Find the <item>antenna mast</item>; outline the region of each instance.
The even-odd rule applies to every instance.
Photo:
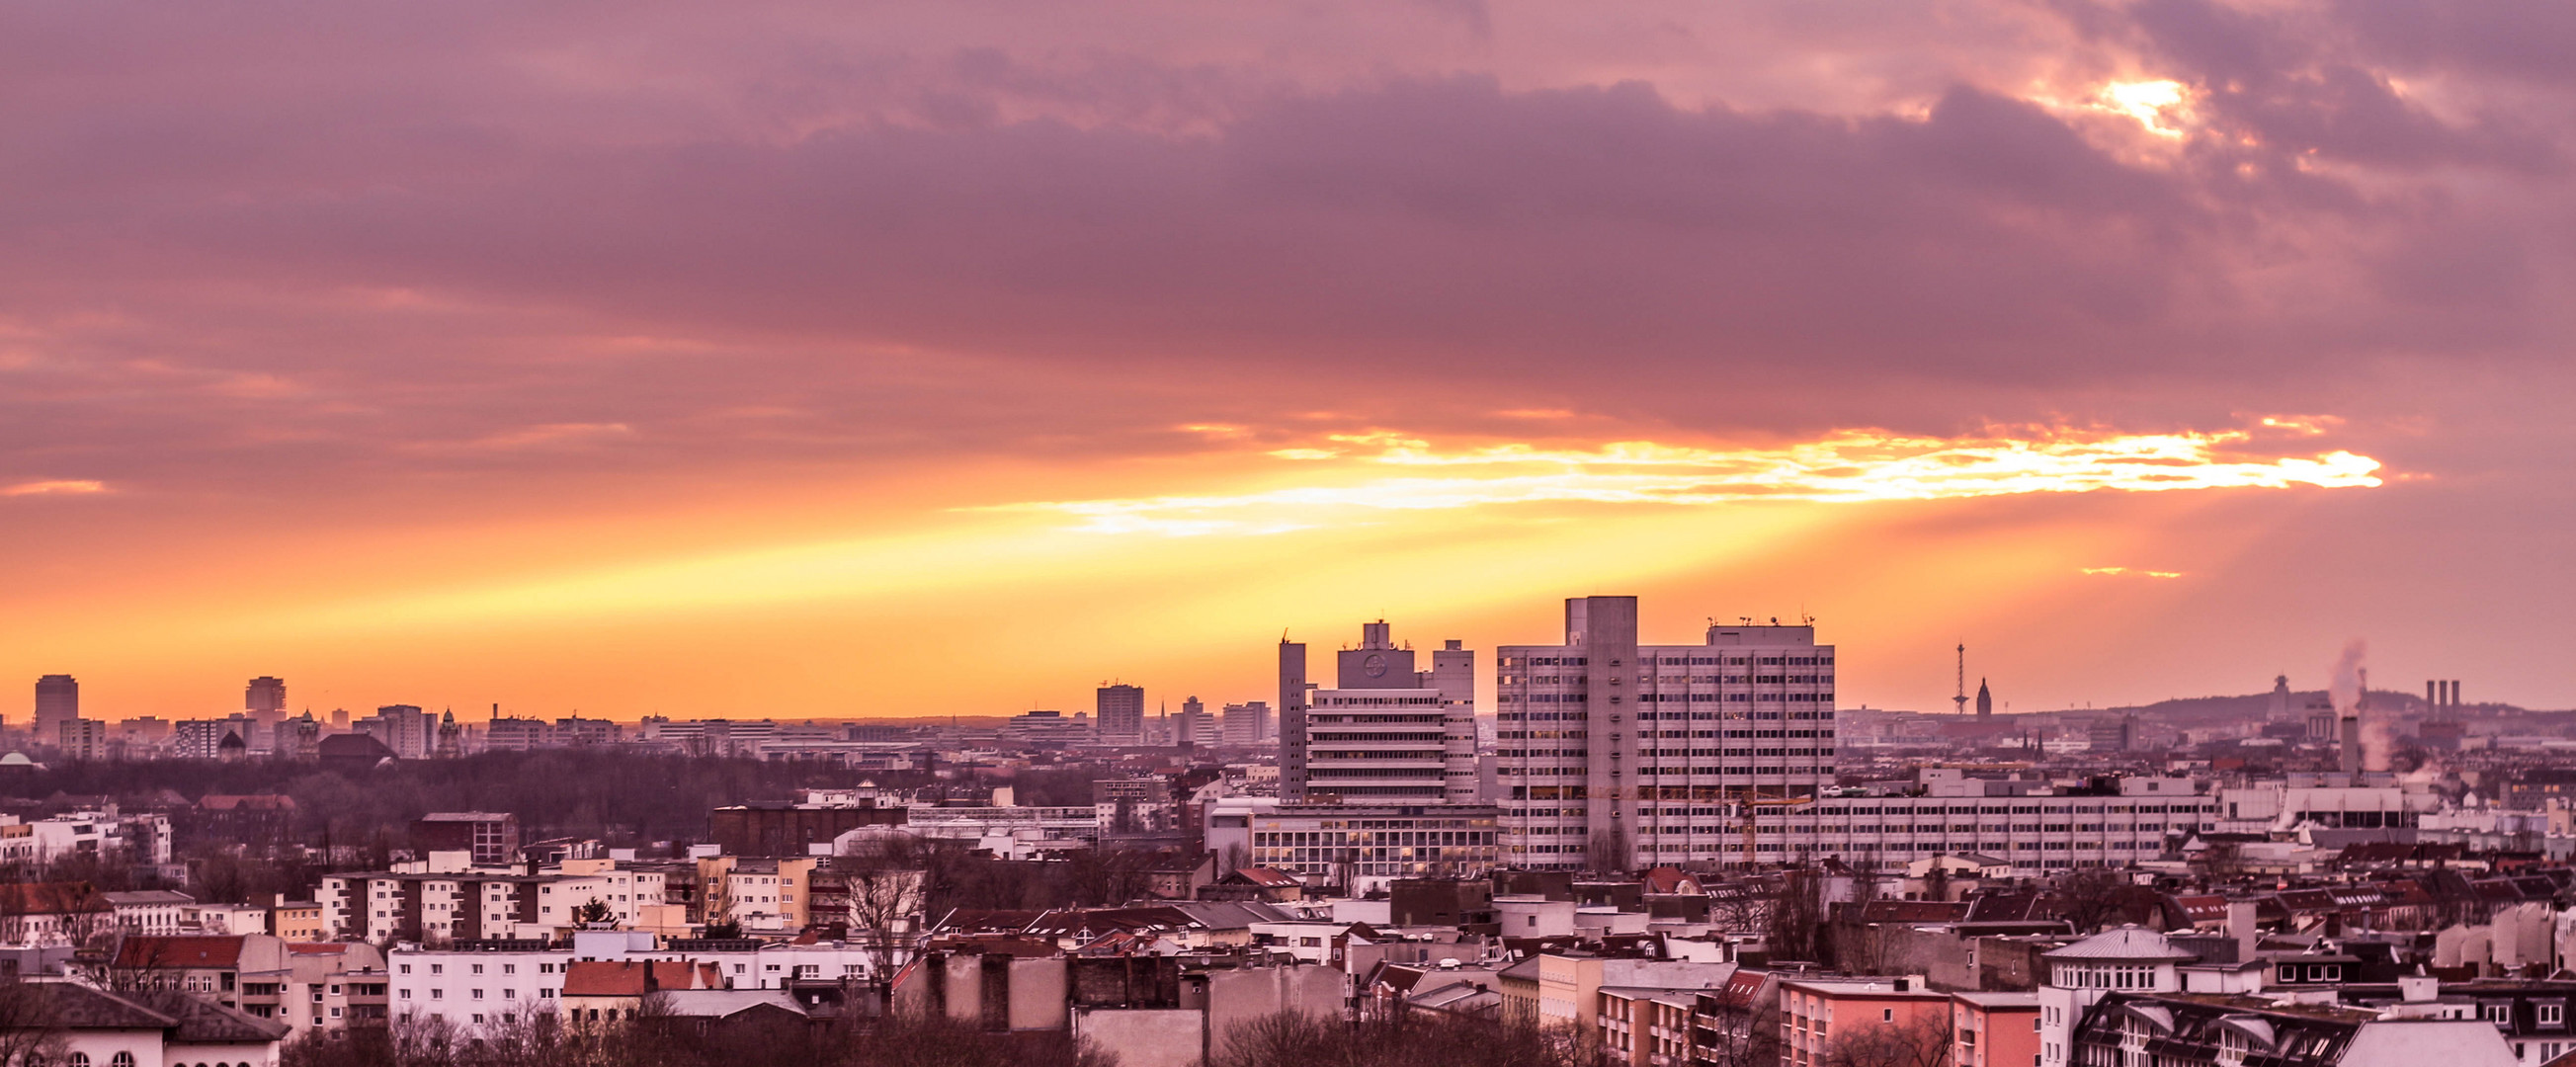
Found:
[[[1956,693],[1954,697],[1954,711],[1958,714],[1965,715],[1968,698],[1964,690],[1964,642],[1957,646],[1957,664]]]

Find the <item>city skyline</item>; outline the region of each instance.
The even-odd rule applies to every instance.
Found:
[[[840,714],[789,715],[755,712],[733,713],[701,709],[672,712],[657,710],[623,715],[598,709],[545,710],[514,706],[492,701],[468,705],[468,714],[459,723],[476,723],[475,708],[486,708],[488,718],[542,721],[558,718],[635,722],[652,716],[683,721],[698,719],[799,719],[819,721],[934,720],[959,717],[1000,719],[1033,711],[1067,712],[1080,709],[1086,716],[1107,706],[1117,692],[1120,707],[1139,717],[1136,722],[1151,722],[1170,714],[1170,691],[1130,682],[1105,682],[1090,691],[1091,709],[1038,706],[992,709]],[[298,704],[270,709],[262,696],[273,691],[282,700],[286,680],[268,675],[251,679],[243,707],[196,713],[190,711],[126,714],[110,710],[92,714],[82,709],[78,678],[64,674],[49,674],[37,679],[37,707],[52,706],[62,715],[78,715],[94,721],[113,721],[129,718],[158,718],[166,721],[209,720],[246,716],[259,719],[264,711],[278,711],[289,717],[309,714],[328,722],[335,711],[347,715],[398,708],[413,710],[432,706],[452,715],[455,705],[410,702],[337,704],[326,707]],[[2166,700],[2255,695],[2257,691],[2173,694],[2126,703],[2087,702],[2062,706],[2013,708],[1995,703],[1986,677],[1979,676],[1974,699],[1978,710],[1943,710],[1937,706],[1895,707],[1857,703],[1837,703],[1855,709],[1960,716],[1998,714],[2038,715],[2147,706]],[[1279,656],[1264,664],[1274,675],[1254,685],[1267,688],[1257,695],[1234,700],[1242,686],[1212,691],[1188,690],[1181,700],[1231,705],[1246,702],[1264,705],[1266,697],[1277,697],[1284,706],[1297,706],[1285,695],[1289,677],[1285,649],[1296,648],[1302,661],[1307,642],[1282,642]],[[1479,715],[1491,716],[1499,710],[1495,693],[1487,690],[1507,668],[1495,652],[1480,660],[1475,649],[1460,650],[1461,640],[1449,638],[1444,656],[1465,656],[1472,665],[1474,698],[1467,702]],[[1710,616],[1701,620],[1709,627],[1734,626],[1812,629],[1814,619],[1740,616],[1733,620]],[[2433,703],[2431,685],[2442,685],[2440,704],[2524,706],[2491,697],[2461,698],[2458,680],[2427,681],[2427,704]],[[2328,677],[2321,683],[2299,691],[2332,695],[2351,685],[2348,678]],[[1373,646],[1366,639],[1340,642],[1332,651],[1344,658]],[[2407,697],[2415,692],[2404,685],[2370,687],[2370,691]],[[1383,632],[1389,623],[1383,618],[1363,624],[1364,633]],[[1393,647],[1413,651],[1410,638],[1398,639]],[[1144,701],[1161,701],[1157,711],[1143,711]],[[1324,682],[1301,673],[1300,680],[1315,686]],[[1122,727],[1110,732],[1132,737],[1134,728]],[[2276,676],[2276,687],[2287,684],[2288,675]],[[1640,639],[1676,636],[1648,633]],[[39,726],[39,735],[50,736],[50,731]],[[0,722],[12,721],[5,713],[0,713]],[[2347,657],[2359,655],[2348,645]]]
[[[1080,706],[1106,673],[1213,699],[1262,695],[1261,646],[1382,614],[1489,649],[1548,632],[1545,603],[1594,592],[1646,596],[1651,630],[1686,636],[1706,617],[1817,615],[1852,655],[1842,689],[1855,705],[1939,708],[1962,640],[2010,708],[2133,703],[2319,676],[2358,638],[2388,677],[2464,677],[2479,698],[2576,707],[2554,651],[2576,638],[2576,569],[2554,564],[2576,491],[2564,474],[2568,257],[2559,30],[2512,13],[2322,6],[1956,4],[1824,11],[1747,3],[1341,5],[1223,14],[1124,1],[1041,12],[842,13],[754,2],[720,19],[670,6],[631,13],[608,46],[588,19],[492,8],[429,27],[389,10],[315,23],[285,8],[133,24],[97,8],[10,19],[0,47],[0,111],[14,203],[0,228],[0,678],[73,673],[100,715],[212,713],[253,673],[294,678],[299,708],[405,703],[546,713],[836,716]]]

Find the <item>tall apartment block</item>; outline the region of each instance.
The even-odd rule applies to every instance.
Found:
[[[53,742],[59,735],[60,723],[79,718],[79,693],[77,681],[69,674],[42,675],[35,684],[35,700],[32,724],[35,738],[42,742]]]
[[[286,685],[282,679],[270,676],[262,676],[250,680],[246,688],[245,709],[253,718],[265,726],[272,726],[286,717]]]
[[[1144,693],[1141,687],[1123,684],[1100,686],[1096,692],[1095,722],[1099,741],[1105,744],[1141,744],[1145,741]]]
[[[1392,642],[1390,625],[1382,621],[1364,624],[1361,643],[1337,652],[1335,687],[1308,690],[1304,683],[1304,645],[1283,642],[1281,649],[1282,799],[1291,803],[1392,804],[1474,803],[1476,796],[1476,753],[1474,723],[1475,654],[1453,639],[1432,653],[1432,668],[1418,671],[1415,651]]]
[[[1811,625],[1711,625],[1700,645],[1641,645],[1636,597],[1586,597],[1567,600],[1563,644],[1502,647],[1497,670],[1497,753],[1503,806],[1503,864],[1536,868],[1626,867],[1739,859],[1743,837],[1738,805],[1749,803],[1771,823],[1785,822],[1786,801],[1812,797],[1834,783],[1834,647],[1816,644]]]
[[[1247,703],[1227,704],[1222,709],[1222,736],[1225,744],[1243,746],[1257,745],[1270,737],[1269,725],[1270,709],[1267,701],[1252,701]]]

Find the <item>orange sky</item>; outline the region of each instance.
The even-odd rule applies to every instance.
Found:
[[[1416,643],[1552,641],[1563,596],[1638,594],[1656,639],[1688,640],[1707,617],[1815,615],[1840,647],[1846,705],[1945,707],[1955,643],[2015,710],[2319,685],[2345,642],[2366,638],[2382,685],[2462,678],[2468,698],[2576,704],[2559,662],[2576,635],[2570,362],[2576,136],[2566,28],[2526,10],[2202,1],[2093,8],[1966,0],[1902,7],[1781,0],[1306,4],[1253,11],[1139,0],[1051,6],[469,3],[430,8],[292,3],[128,17],[89,6],[0,11],[0,655],[0,680],[70,672],[99,716],[224,714],[250,675],[283,675],[298,708],[418,705],[550,715],[868,716],[1081,709],[1104,678],[1143,683],[1153,701],[1264,699],[1280,631],[1330,647],[1381,613]]]

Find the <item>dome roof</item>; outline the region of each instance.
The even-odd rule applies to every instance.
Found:
[[[33,766],[33,761],[22,752],[12,751],[4,756],[0,756],[0,766]]]
[[[2196,959],[2195,954],[2175,948],[2163,933],[2133,925],[2128,925],[2099,933],[2043,954],[2045,958],[2055,960],[2150,961]]]

